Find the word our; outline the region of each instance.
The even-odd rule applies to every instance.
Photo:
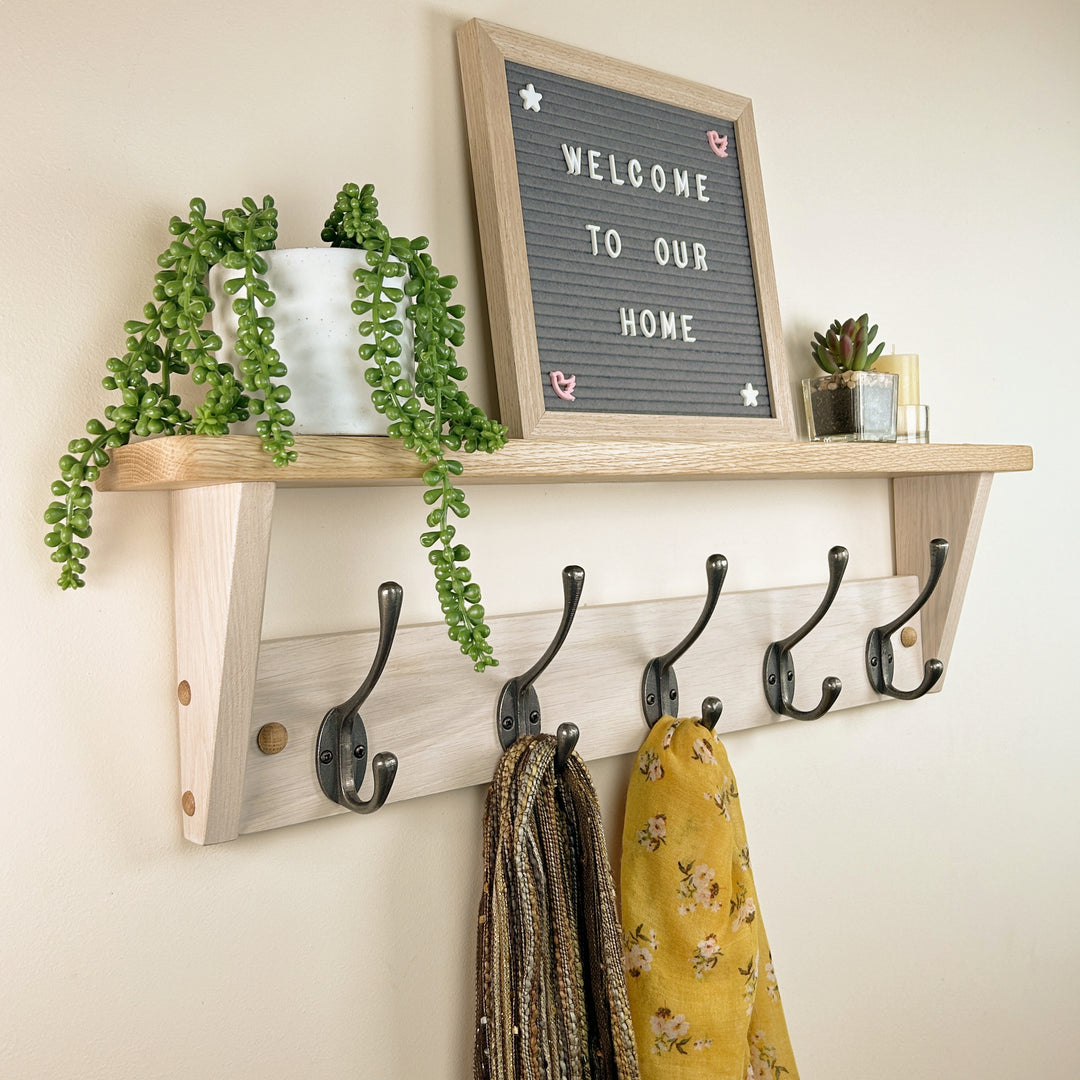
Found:
[[[653,252],[656,263],[660,266],[666,266],[673,259],[676,267],[685,268],[689,266],[689,256],[692,249],[695,270],[707,271],[708,267],[706,259],[707,253],[705,246],[699,242],[692,242],[692,247],[688,247],[688,241],[674,239],[669,242],[665,237],[656,237],[653,244]],[[605,230],[603,237],[604,248],[608,256],[613,259],[618,258],[622,251],[622,241],[619,232],[613,228]],[[586,223],[586,228],[590,234],[592,255],[599,255],[599,237],[601,226]]]
[[[645,182],[645,174],[640,159],[630,158],[625,165],[625,178],[620,176],[614,154],[607,154],[607,176],[602,170],[600,151],[570,146],[564,142],[561,147],[568,175],[580,176],[587,160],[587,176],[594,181],[609,181],[613,186],[622,187],[629,183],[632,188],[642,188]],[[675,196],[691,197],[691,185],[688,169],[672,166],[670,170],[672,183],[670,189]],[[658,194],[668,190],[668,167],[656,162],[649,168],[648,175],[650,185]],[[705,184],[708,178],[707,173],[694,173],[693,189],[695,198],[702,203],[709,202],[710,198],[705,193]]]

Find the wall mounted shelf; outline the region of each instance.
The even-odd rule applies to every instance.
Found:
[[[297,437],[298,461],[284,470],[275,468],[254,437],[184,436],[144,441],[117,449],[97,485],[101,491],[171,490],[183,820],[186,837],[197,843],[217,843],[251,832],[347,812],[323,796],[313,767],[316,731],[326,707],[349,696],[375,649],[376,631],[260,642],[272,513],[276,486],[370,486],[418,483],[422,470],[413,456],[385,438]],[[861,665],[868,630],[908,608],[927,569],[929,539],[945,536],[952,548],[941,582],[918,617],[916,643],[897,650],[896,684],[917,685],[924,657],[938,656],[947,666],[993,473],[1032,469],[1031,447],[1011,445],[740,443],[620,440],[513,441],[498,454],[469,456],[466,483],[597,482],[673,479],[890,478],[892,489],[895,575],[844,584],[824,622],[797,650],[800,686],[815,700],[822,676],[837,675],[845,688],[833,710],[888,700],[872,691]],[[393,749],[402,761],[390,802],[488,781],[500,751],[494,728],[494,702],[507,673],[529,665],[550,639],[558,615],[549,612],[491,618],[504,667],[479,676],[449,653],[435,688],[424,677],[432,650],[447,650],[443,624],[400,628],[389,663],[363,714],[374,751]],[[575,647],[557,660],[558,674],[539,686],[547,731],[581,709],[581,685],[589,686],[589,723],[578,749],[588,759],[633,751],[644,736],[637,687],[646,662],[681,638],[697,616],[701,597],[582,608],[574,625]],[[820,599],[819,584],[722,595],[711,625],[678,665],[686,715],[706,693],[720,693],[726,704],[718,732],[779,721],[767,708],[758,675],[765,646],[801,624]],[[280,753],[263,753],[257,735],[269,723],[284,726],[289,739]]]
[[[918,476],[980,472],[1029,471],[1032,467],[1031,447],[1014,445],[760,443],[563,439],[556,441],[512,440],[498,454],[468,456],[467,483],[511,483],[694,479],[839,478]],[[185,436],[147,440],[112,451],[112,465],[101,474],[98,490],[168,490],[227,483],[269,481],[281,486],[360,486],[403,483],[420,478],[423,470],[415,456],[387,437],[298,436],[299,460],[285,469],[276,468],[255,436]]]

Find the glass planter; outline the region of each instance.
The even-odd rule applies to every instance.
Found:
[[[897,396],[897,375],[871,371],[847,371],[803,380],[803,393],[811,441],[840,442],[864,441],[896,442]]]

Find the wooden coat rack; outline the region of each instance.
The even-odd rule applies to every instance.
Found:
[[[328,704],[348,697],[375,650],[376,631],[260,641],[273,504],[277,486],[357,486],[419,483],[422,468],[413,456],[385,438],[298,437],[299,461],[277,471],[255,438],[186,436],[146,441],[117,449],[97,485],[107,491],[171,490],[183,822],[186,838],[203,845],[347,811],[322,795],[313,766],[316,731]],[[947,537],[952,548],[942,579],[919,618],[915,644],[897,650],[896,683],[909,687],[919,683],[924,656],[948,662],[994,472],[1031,470],[1031,447],[915,444],[707,443],[648,441],[513,441],[501,452],[469,459],[468,483],[589,482],[671,479],[891,478],[895,575],[845,584],[821,625],[798,648],[800,683],[815,696],[823,675],[838,675],[845,688],[834,710],[890,700],[872,691],[862,667],[868,630],[904,611],[919,592],[931,537]],[[432,648],[445,649],[445,628],[439,624],[399,628],[390,661],[363,715],[374,751],[393,749],[402,763],[389,802],[488,781],[500,752],[494,726],[494,703],[505,676],[492,670],[479,677],[464,663],[448,664],[436,680],[428,679]],[[586,706],[590,722],[577,749],[589,759],[634,751],[645,734],[638,695],[642,668],[681,636],[698,615],[700,597],[581,608],[573,628],[575,647],[558,659],[542,688],[546,731]],[[718,732],[778,722],[765,702],[759,673],[767,643],[793,631],[818,604],[818,584],[723,594],[702,639],[678,663],[686,703],[716,691],[725,705]],[[490,619],[508,671],[529,665],[549,641],[558,616],[548,612]],[[587,676],[573,664],[576,656],[588,665]]]

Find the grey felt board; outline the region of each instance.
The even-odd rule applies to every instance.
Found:
[[[769,417],[771,412],[734,123],[506,60],[506,76],[546,409],[551,411],[746,417]],[[576,378],[573,403],[557,396],[549,378],[553,370]],[[525,108],[519,91],[530,83],[542,96],[539,113]],[[719,157],[706,139],[710,129],[727,138],[727,157]],[[609,257],[604,239],[608,229],[616,229],[622,246],[617,258]],[[581,175],[569,173],[563,144],[581,153]],[[687,173],[690,195],[674,194],[673,168]],[[653,249],[657,236],[668,242],[668,265],[660,266]],[[649,176],[654,163],[664,167],[664,191],[657,193]],[[748,381],[758,391],[757,406],[746,407],[740,392]],[[630,159],[640,161],[642,185],[634,188],[627,172]],[[635,336],[624,334],[621,309],[634,310]],[[687,267],[677,267],[672,242],[686,242]],[[674,314],[675,339],[661,337],[665,328],[660,312]],[[704,246],[707,270],[695,269],[694,242]],[[698,200],[695,174],[701,173],[708,202]],[[589,176],[589,150],[595,150],[594,169],[602,181]],[[681,316],[689,314],[688,334],[695,342],[684,341]],[[612,183],[609,155],[614,155],[615,176],[623,185]],[[587,225],[597,226],[597,255]],[[653,325],[645,311],[656,321],[653,338],[643,333]]]

